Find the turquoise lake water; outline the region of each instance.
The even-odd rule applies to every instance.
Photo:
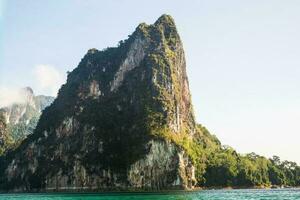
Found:
[[[272,190],[215,190],[192,192],[161,193],[152,194],[142,193],[129,193],[123,194],[117,193],[89,194],[0,194],[0,200],[122,200],[186,200],[300,200],[300,189],[276,189]]]

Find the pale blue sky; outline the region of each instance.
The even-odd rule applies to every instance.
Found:
[[[109,0],[105,1],[95,0],[50,0],[46,1],[28,0],[0,0],[0,38],[0,87],[13,88],[30,85],[37,93],[52,94],[50,79],[46,84],[35,78],[37,73],[52,74],[59,83],[66,71],[74,69],[88,49],[94,47],[100,49],[116,45],[118,41],[126,38],[140,22],[152,23],[163,13],[171,14],[175,20],[185,48],[187,61],[187,67],[194,106],[196,112],[197,120],[206,126],[225,144],[232,146],[242,153],[254,151],[265,156],[278,155],[284,159],[294,160],[300,163],[300,59],[300,0],[247,0],[243,1],[226,0],[192,0],[188,1],[172,0],[153,0],[149,1],[133,0]],[[41,66],[51,66],[50,72],[41,70]]]

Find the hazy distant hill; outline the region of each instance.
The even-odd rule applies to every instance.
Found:
[[[11,105],[6,107],[0,108],[0,114],[2,117],[2,121],[5,125],[5,130],[2,126],[2,132],[5,132],[6,143],[3,138],[3,144],[7,144],[5,149],[9,146],[13,147],[21,142],[25,138],[29,135],[33,133],[42,111],[54,101],[54,97],[39,95],[40,96],[35,96],[32,89],[27,87],[20,90],[20,95],[23,101],[18,103],[14,103]]]

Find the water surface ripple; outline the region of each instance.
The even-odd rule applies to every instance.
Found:
[[[68,194],[63,193],[55,194],[0,194],[0,200],[300,200],[300,189],[282,189],[256,190],[252,189],[250,190],[211,190],[192,192],[180,192],[158,193],[98,193],[86,194],[81,193],[73,194],[68,193]]]

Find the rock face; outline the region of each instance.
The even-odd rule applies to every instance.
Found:
[[[7,130],[6,120],[5,120],[4,116],[0,115],[0,155],[4,154],[12,145],[13,142],[11,137],[8,135]]]
[[[67,83],[61,87],[58,95],[53,104],[45,109],[33,134],[28,137],[15,151],[0,159],[0,189],[16,191],[83,190],[156,190],[177,188],[182,189],[192,189],[196,182],[195,178],[194,165],[182,142],[194,138],[197,131],[192,108],[183,47],[172,17],[163,14],[153,25],[140,24],[128,39],[120,42],[119,46],[101,51],[94,49],[89,50],[77,67],[68,76]]]
[[[3,138],[2,146],[0,143],[0,149],[5,149],[10,148],[7,146],[15,146],[27,137],[28,135],[32,134],[36,126],[42,111],[54,101],[54,97],[45,96],[41,95],[37,96],[34,95],[33,91],[29,86],[20,90],[20,98],[22,98],[22,102],[12,104],[12,105],[6,107],[0,108],[0,114],[3,124],[5,124],[5,131],[3,128],[2,131],[5,132],[6,137],[5,141]]]

